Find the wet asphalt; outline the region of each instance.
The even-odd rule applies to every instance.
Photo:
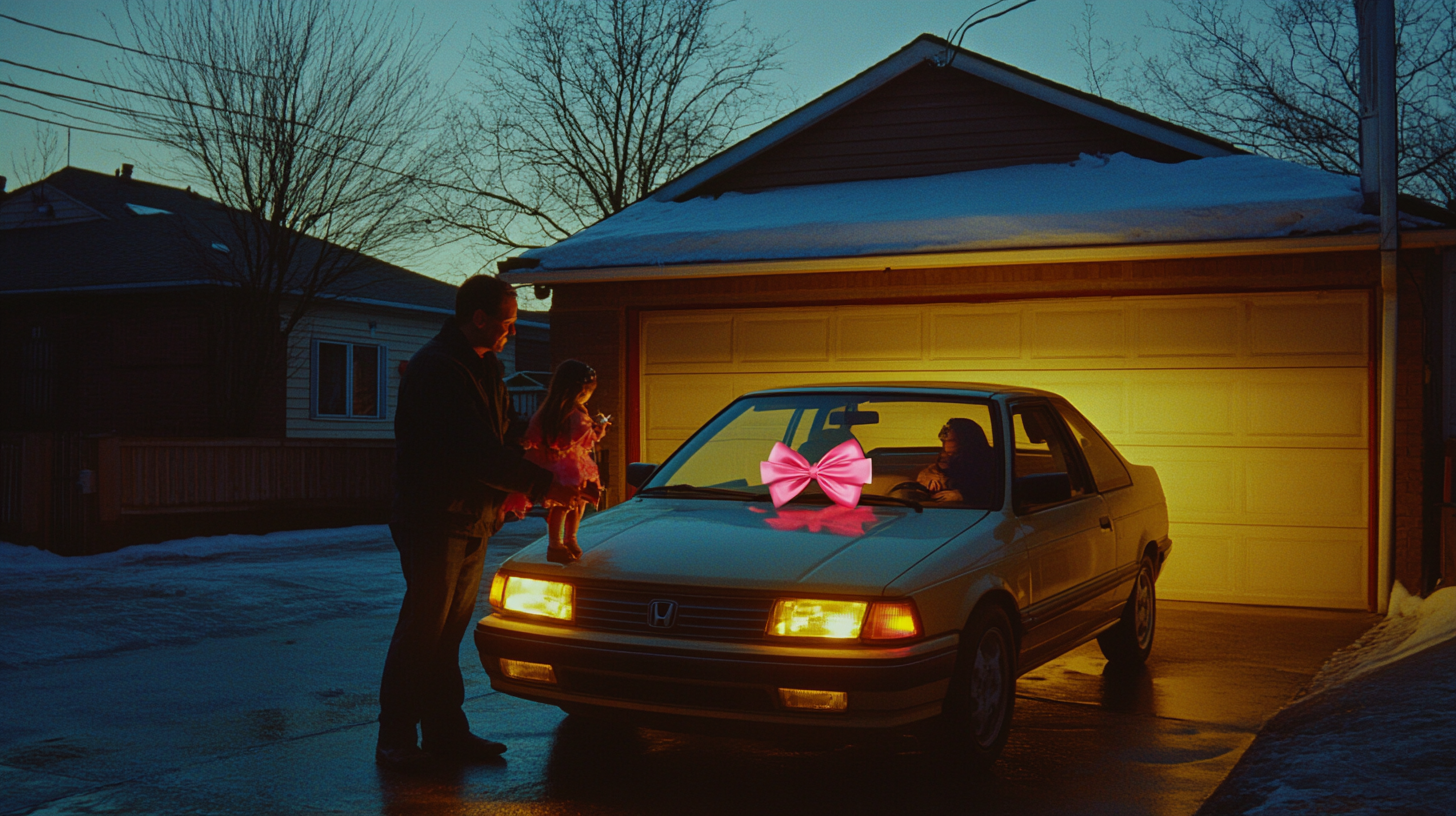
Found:
[[[0,615],[13,622],[0,638],[0,814],[156,813],[161,814],[626,814],[751,813],[1192,814],[1225,778],[1263,725],[1309,681],[1332,652],[1352,642],[1379,619],[1364,613],[1161,602],[1154,655],[1141,673],[1112,674],[1093,643],[1020,679],[1011,739],[991,774],[971,777],[947,766],[913,736],[840,746],[801,746],[603,726],[491,691],[468,637],[463,647],[469,714],[476,732],[505,741],[511,748],[500,763],[406,776],[382,772],[372,764],[378,675],[397,607],[390,579],[331,578],[317,552],[304,548],[267,553],[274,574],[278,559],[297,558],[296,589],[258,599],[245,558],[219,558],[202,599],[191,583],[192,616],[209,614],[208,637],[145,638],[128,648],[71,649],[62,658],[6,661],[5,642],[39,655],[46,642],[84,641],[97,620],[84,612],[91,603],[100,615],[126,615],[138,600],[96,596],[62,585],[0,596]],[[349,550],[383,577],[393,569],[393,550],[377,530]],[[508,528],[491,543],[487,572],[534,536]]]

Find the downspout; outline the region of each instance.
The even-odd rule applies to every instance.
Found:
[[[1394,0],[1357,0],[1357,14],[1360,23],[1362,188],[1370,204],[1371,192],[1377,193],[1380,218],[1381,324],[1379,404],[1379,469],[1377,537],[1376,612],[1387,612],[1392,584],[1393,538],[1395,523],[1395,440],[1398,297],[1398,202]]]

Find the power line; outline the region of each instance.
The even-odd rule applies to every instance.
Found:
[[[129,130],[140,136],[141,132],[112,122],[103,122],[47,107],[30,101],[17,98],[0,92],[0,99],[6,99],[16,103],[30,106],[49,113],[67,117],[92,124]]]
[[[112,42],[75,33],[53,28],[30,22],[5,14],[0,14],[0,18],[22,25],[27,26],[63,36],[70,37],[103,45],[155,59],[170,61],[207,69],[224,71],[264,79],[275,80],[279,77],[256,74],[251,72],[192,61],[172,56],[158,54]]]
[[[63,128],[78,130],[93,133],[124,138],[136,138],[148,141],[158,141],[144,137],[135,137],[127,134],[98,130],[75,125],[63,124],[46,119],[6,109],[0,107],[0,113],[7,114]]]
[[[0,64],[8,64],[16,67],[116,91],[158,100],[173,104],[202,109],[217,113],[264,120],[270,122],[285,121],[270,116],[237,109],[220,107],[205,103],[129,88],[43,68],[7,59],[0,58]],[[316,131],[332,138],[358,142],[374,147],[379,146],[364,139],[334,133],[304,122],[288,119],[288,123]]]

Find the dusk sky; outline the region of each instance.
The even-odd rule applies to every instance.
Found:
[[[923,32],[945,36],[989,0],[900,0],[739,0],[729,6],[726,16],[747,14],[754,26],[769,35],[782,35],[789,44],[783,53],[784,68],[776,78],[797,103],[807,102],[896,51]],[[964,47],[1076,88],[1084,85],[1083,72],[1069,44],[1083,14],[1084,0],[1041,0],[971,30]],[[101,45],[48,33],[0,18],[0,56],[18,63],[100,79],[121,52]],[[443,38],[434,71],[443,82],[454,74],[471,36],[488,37],[492,28],[502,29],[512,4],[448,0],[398,4],[421,16],[425,32]],[[104,40],[111,35],[107,18],[124,23],[122,0],[0,0],[0,14]],[[71,135],[70,165],[110,173],[124,162],[134,164],[139,179],[169,184],[166,155],[155,147],[134,140],[75,131]],[[0,88],[0,174],[8,176],[10,189],[32,180],[21,158],[27,149],[34,151],[36,122],[3,112],[12,111],[64,122],[64,118],[14,100],[27,100],[62,110],[65,106],[13,88]],[[1124,41],[1140,38],[1144,52],[1154,52],[1164,37],[1148,25],[1149,15],[1160,20],[1171,11],[1163,0],[1097,0],[1098,36]],[[478,270],[484,260],[477,253],[441,252],[410,264],[418,271],[455,283]],[[0,80],[77,96],[90,96],[88,85],[0,63]],[[65,165],[65,132],[61,130],[59,165]]]

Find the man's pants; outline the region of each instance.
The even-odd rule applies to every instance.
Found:
[[[472,620],[486,548],[485,540],[391,525],[392,536],[400,555],[406,591],[386,659],[380,690],[379,745],[392,748],[416,744],[416,723],[420,726],[424,747],[447,745],[468,735],[470,726],[463,711],[464,687],[459,660],[460,643]]]

